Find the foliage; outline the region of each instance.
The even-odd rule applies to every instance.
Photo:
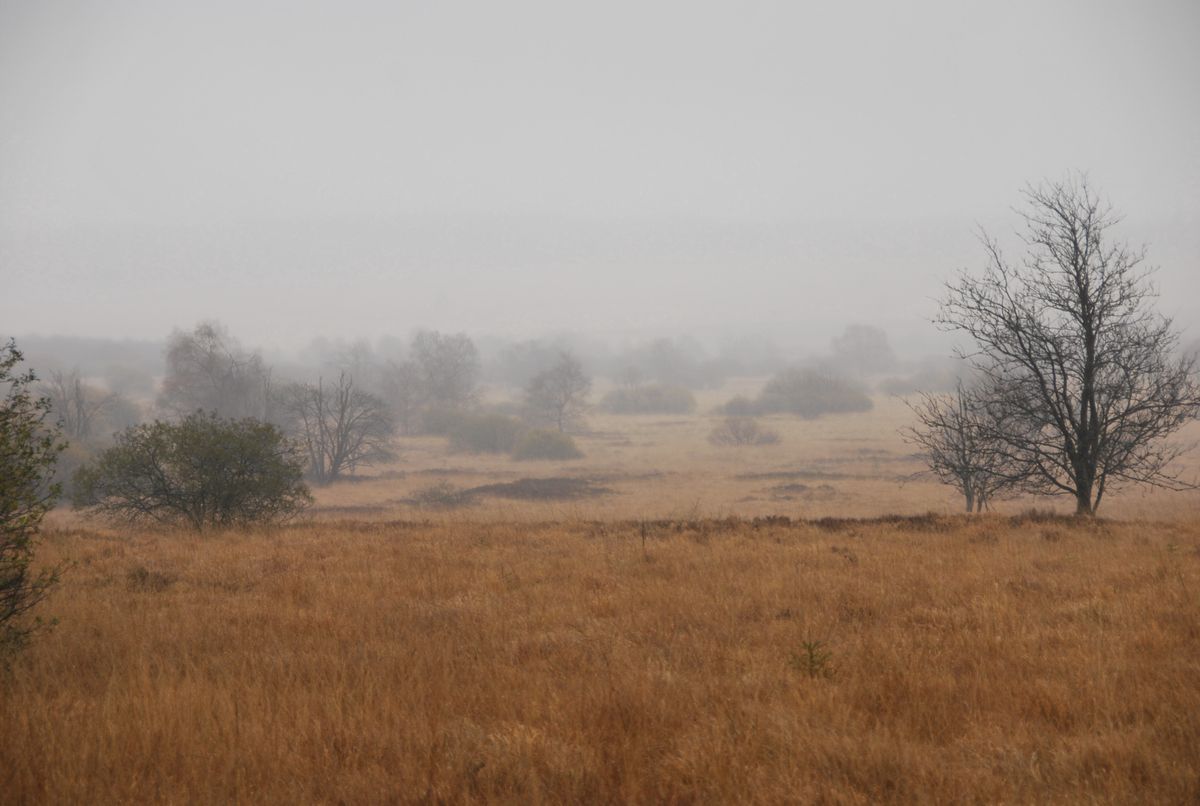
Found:
[[[451,450],[479,453],[507,453],[513,450],[526,427],[518,418],[496,413],[475,414],[457,414],[447,429]]]
[[[841,376],[826,370],[809,368],[784,370],[770,379],[755,403],[755,413],[765,414],[778,413],[795,414],[805,418],[815,418],[827,413],[855,413],[869,411],[874,406],[862,383]]]
[[[762,427],[753,417],[727,417],[711,431],[708,438],[710,443],[717,446],[757,446],[778,444],[782,439],[777,432]]]
[[[994,240],[982,234],[989,261],[980,277],[963,273],[949,288],[937,321],[943,328],[964,333],[975,344],[968,355],[982,379],[983,391],[994,414],[995,434],[1009,460],[1023,469],[1024,486],[1032,491],[1073,496],[1078,514],[1093,515],[1107,491],[1123,484],[1142,483],[1173,489],[1188,487],[1171,468],[1184,447],[1166,439],[1200,412],[1200,389],[1194,375],[1195,357],[1178,356],[1179,338],[1170,320],[1151,310],[1152,291],[1142,253],[1112,239],[1109,231],[1120,220],[1080,176],[1065,181],[1026,189],[1025,235],[1028,252],[1019,263],[1009,263]]]
[[[587,408],[587,396],[591,388],[591,380],[586,376],[580,363],[568,353],[563,352],[554,366],[535,375],[525,389],[525,402],[526,416],[532,423],[553,425],[559,432],[564,432],[570,427],[577,427],[582,423],[583,415]]]
[[[842,334],[832,340],[832,358],[838,367],[847,369],[860,376],[886,371],[896,364],[896,357],[888,341],[886,333],[880,329],[872,326],[859,324],[847,326]]]
[[[562,432],[543,430],[531,430],[523,435],[512,450],[512,457],[517,460],[567,460],[580,458],[584,455],[579,449],[571,436]]]
[[[79,471],[76,479],[74,505],[123,522],[186,526],[197,530],[286,521],[301,513],[312,500],[303,479],[304,461],[278,427],[251,419],[227,420],[212,414],[195,413],[176,423],[157,421],[128,429],[117,436],[116,443]]]
[[[32,567],[41,520],[58,499],[59,487],[51,481],[57,457],[64,446],[57,429],[48,422],[50,403],[46,398],[35,398],[31,390],[37,378],[32,371],[16,372],[24,357],[10,340],[0,351],[0,386],[7,387],[0,403],[0,662],[24,645],[40,623],[30,619],[31,610],[46,597],[58,578],[59,569],[55,568],[33,572]]]
[[[600,404],[601,409],[614,414],[683,414],[695,410],[696,402],[693,394],[687,387],[663,384],[643,384],[615,389],[604,396]]]

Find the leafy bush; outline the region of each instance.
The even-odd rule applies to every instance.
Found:
[[[41,520],[57,499],[60,490],[51,480],[57,456],[63,447],[58,430],[47,423],[51,403],[45,398],[35,398],[30,390],[37,379],[32,372],[14,374],[14,369],[24,359],[12,341],[0,348],[0,388],[7,387],[0,399],[0,664],[4,663],[9,655],[22,647],[40,623],[29,619],[29,612],[46,597],[58,578],[58,569],[47,569],[36,573],[31,570]]]
[[[513,417],[500,414],[461,414],[449,426],[447,433],[452,450],[480,453],[507,453],[513,450],[525,428],[521,421]]]
[[[745,446],[778,444],[781,440],[780,435],[775,431],[763,428],[751,417],[728,417],[710,433],[709,440],[713,445],[722,446]]]
[[[304,460],[275,426],[251,419],[228,420],[209,414],[196,413],[177,423],[156,422],[127,429],[117,436],[115,444],[77,472],[73,499],[75,506],[125,522],[183,525],[196,529],[285,521],[302,512],[313,499],[303,481]]]
[[[866,412],[874,405],[862,384],[829,372],[812,369],[789,369],[778,374],[768,381],[755,405],[759,413],[791,413],[806,418],[814,418],[827,413]]]
[[[605,395],[600,404],[601,409],[614,414],[682,414],[694,411],[696,404],[694,396],[686,387],[663,384],[645,384],[617,389]]]
[[[531,430],[523,436],[512,451],[512,457],[517,460],[565,460],[579,458],[583,455],[570,435],[555,431],[539,430]]]

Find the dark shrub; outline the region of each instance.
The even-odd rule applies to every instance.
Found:
[[[196,413],[177,423],[156,422],[127,429],[116,437],[116,443],[75,474],[74,505],[126,522],[183,525],[196,529],[285,521],[302,512],[313,499],[303,481],[304,460],[276,427],[253,419],[232,420]]]
[[[600,404],[601,409],[614,414],[682,414],[694,411],[696,404],[694,396],[686,387],[661,384],[647,384],[617,389],[605,395]]]
[[[414,492],[409,502],[418,507],[433,509],[454,509],[470,505],[473,501],[472,493],[460,489],[446,481],[442,480]]]
[[[810,369],[788,369],[774,376],[766,385],[757,402],[757,408],[762,413],[791,413],[807,418],[814,418],[827,413],[860,412],[869,411],[873,405],[863,384],[825,371]]]
[[[512,452],[512,457],[517,460],[565,460],[579,458],[583,456],[571,436],[557,431],[535,430],[526,433],[519,441]]]
[[[737,395],[722,406],[718,408],[717,412],[733,417],[750,417],[755,415],[758,410],[758,406],[755,401],[743,395]]]
[[[460,416],[450,427],[447,433],[452,450],[479,453],[507,453],[513,450],[524,429],[524,425],[518,419],[500,414],[467,414]]]
[[[0,345],[0,670],[6,665],[10,656],[22,647],[40,624],[30,613],[49,593],[58,578],[58,568],[35,569],[33,562],[43,516],[54,506],[60,490],[52,480],[56,460],[63,446],[58,429],[49,418],[50,404],[49,399],[35,397],[32,391],[36,378],[33,373],[16,371],[24,356],[10,340],[6,345]]]
[[[769,445],[778,444],[781,440],[780,435],[775,431],[763,428],[751,417],[728,417],[710,433],[709,440],[713,445],[722,446],[736,446]]]

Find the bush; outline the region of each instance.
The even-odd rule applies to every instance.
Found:
[[[198,412],[177,423],[156,422],[127,429],[117,436],[116,443],[76,473],[74,505],[124,522],[182,525],[197,529],[286,521],[303,511],[313,499],[303,481],[304,460],[275,426],[251,419],[229,420]]]
[[[689,413],[695,409],[696,404],[694,396],[690,390],[681,386],[661,384],[647,384],[617,389],[605,395],[600,404],[601,409],[614,414],[682,414]]]
[[[814,418],[827,413],[866,412],[874,406],[862,384],[828,372],[811,369],[790,369],[777,374],[766,385],[756,404],[759,413],[785,413],[796,414],[806,418]]]
[[[566,460],[579,458],[583,455],[570,435],[555,431],[533,430],[525,434],[513,449],[512,457],[517,460]]]
[[[0,348],[0,388],[7,387],[0,399],[0,666],[5,663],[9,655],[22,647],[40,624],[29,618],[30,611],[46,597],[58,578],[58,569],[48,569],[35,573],[31,569],[41,520],[57,499],[60,490],[51,480],[57,456],[63,447],[58,430],[46,423],[51,403],[45,398],[34,398],[31,389],[36,380],[33,372],[14,375],[13,371],[23,358],[12,341]]]
[[[454,509],[470,505],[473,501],[472,493],[460,489],[443,480],[415,491],[408,502],[421,508],[438,509]]]
[[[737,395],[722,406],[718,408],[717,412],[733,417],[749,417],[755,415],[758,410],[757,402],[743,395]]]
[[[722,446],[745,446],[778,444],[781,440],[780,435],[775,431],[763,428],[751,417],[728,417],[710,433],[709,440],[713,445]]]
[[[501,414],[461,414],[449,427],[447,432],[452,450],[480,453],[507,453],[513,450],[525,428],[519,419]]]

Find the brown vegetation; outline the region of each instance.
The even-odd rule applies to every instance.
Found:
[[[61,624],[20,656],[0,692],[0,800],[19,803],[184,802],[880,802],[1191,802],[1200,796],[1200,523],[1089,522],[1033,513],[1018,517],[797,521],[781,518],[649,522],[477,523],[330,523],[210,536],[58,530],[47,533],[42,562],[72,559],[76,565],[45,611]]]

